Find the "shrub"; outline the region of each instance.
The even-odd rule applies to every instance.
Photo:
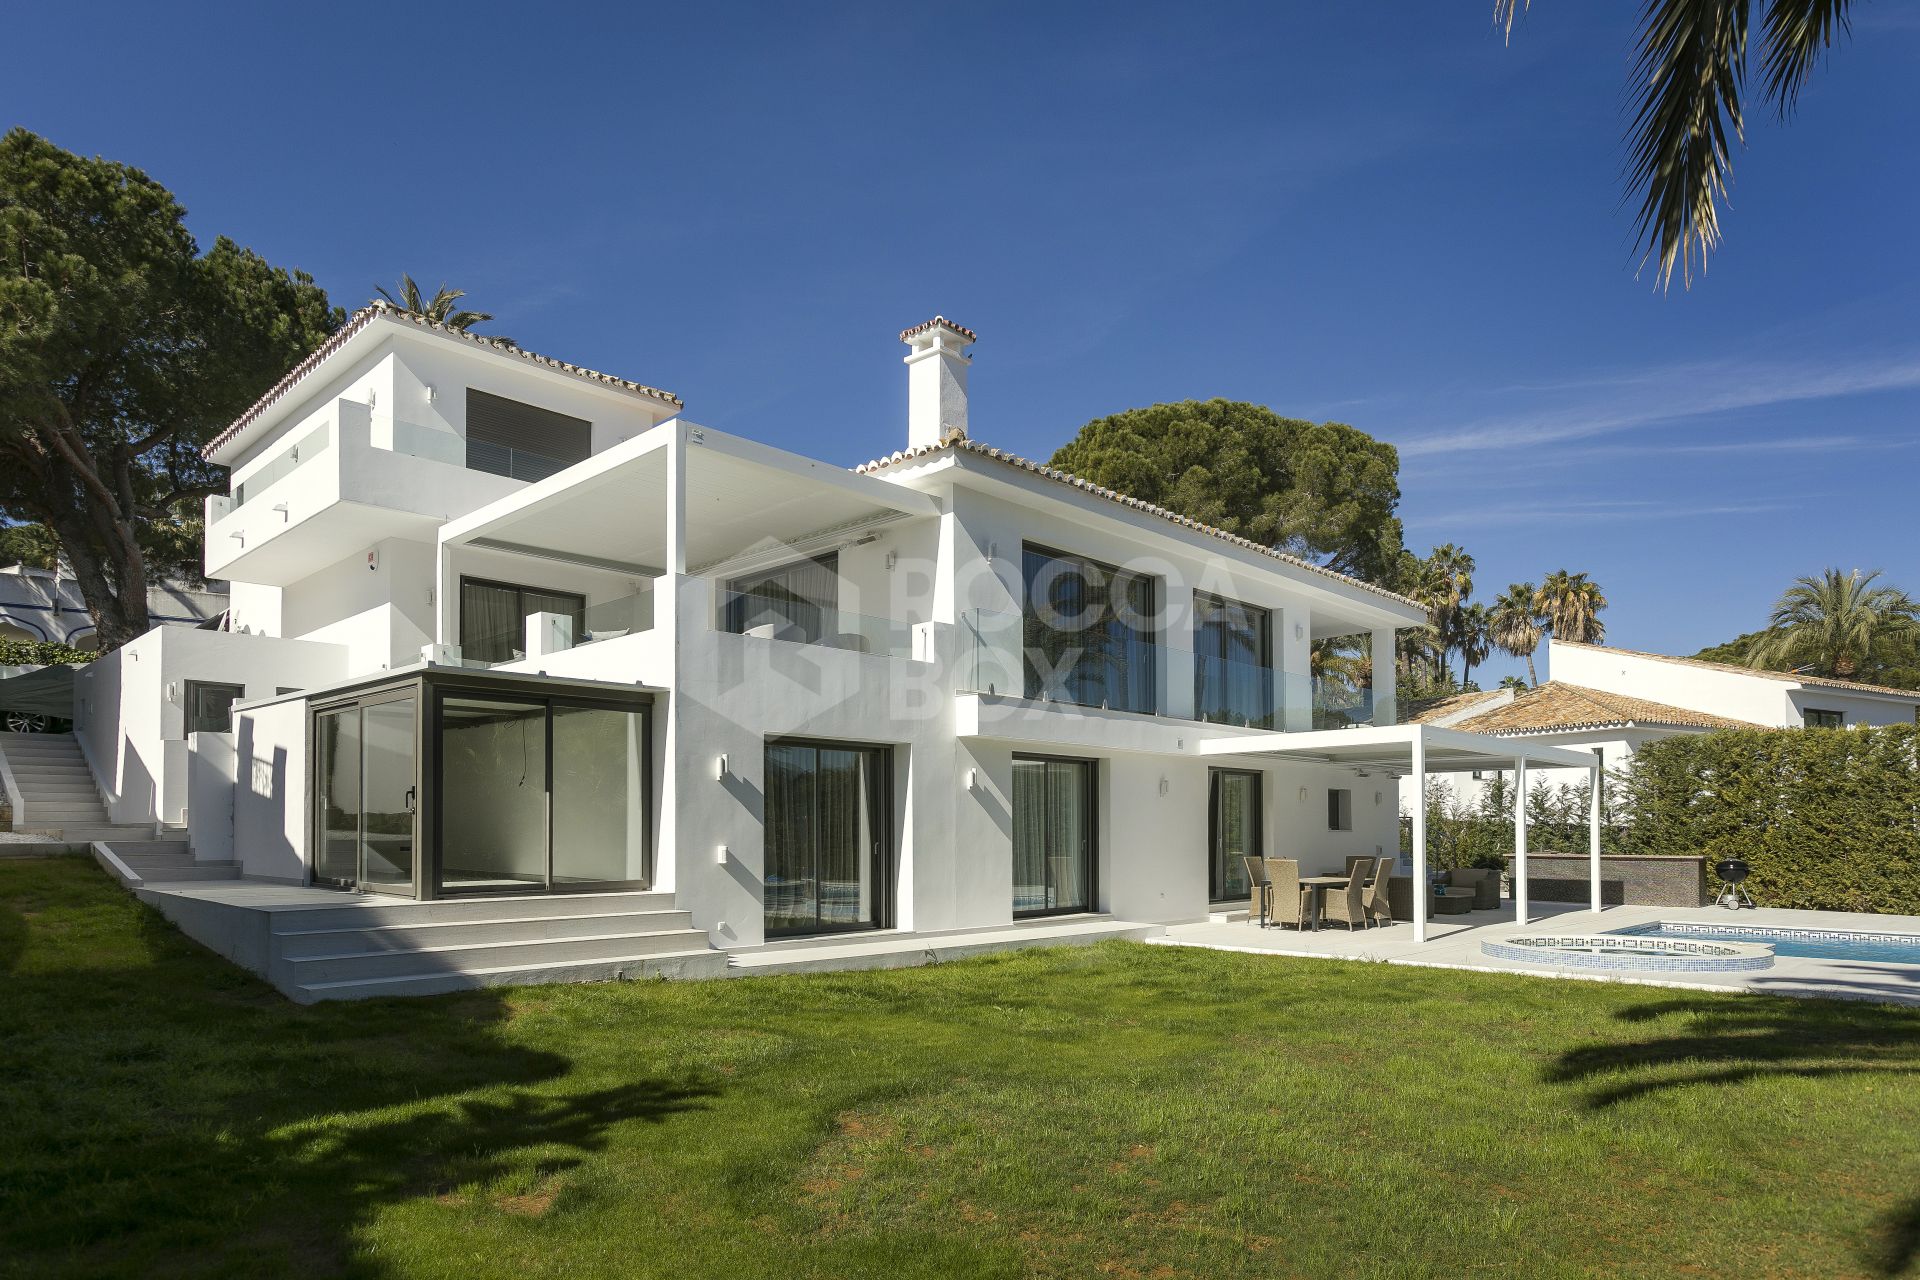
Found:
[[[1753,867],[1748,889],[1763,906],[1891,913],[1920,913],[1920,728],[1900,725],[1852,730],[1754,729],[1670,738],[1641,747],[1625,783],[1624,806],[1630,816],[1629,847],[1633,852],[1745,859]]]
[[[0,666],[25,665],[61,665],[87,662],[97,655],[52,642],[0,639]]]

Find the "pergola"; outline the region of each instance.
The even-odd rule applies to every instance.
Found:
[[[1417,780],[1412,801],[1413,923],[1415,942],[1426,942],[1429,893],[1425,778],[1430,774],[1513,769],[1517,778],[1514,793],[1515,845],[1514,889],[1516,922],[1528,924],[1526,774],[1529,766],[1587,770],[1593,781],[1589,820],[1591,910],[1601,911],[1600,807],[1602,794],[1602,763],[1597,753],[1419,724],[1408,724],[1228,738],[1199,742],[1201,756],[1251,757],[1339,766]]]

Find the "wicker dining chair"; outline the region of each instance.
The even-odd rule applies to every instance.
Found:
[[[1390,926],[1393,920],[1390,892],[1393,869],[1396,859],[1382,856],[1377,861],[1371,884],[1367,887],[1364,899],[1365,911],[1370,924]]]
[[[1242,854],[1241,859],[1250,888],[1249,914],[1258,921],[1259,927],[1266,929],[1273,905],[1272,886],[1263,858]]]
[[[1344,886],[1331,887],[1324,891],[1322,906],[1324,920],[1346,923],[1350,931],[1367,923],[1367,915],[1363,900],[1370,859],[1363,859],[1354,866]]]
[[[1271,883],[1272,902],[1269,917],[1271,923],[1304,929],[1308,923],[1311,890],[1300,884],[1299,860],[1288,858],[1269,858],[1266,862]]]

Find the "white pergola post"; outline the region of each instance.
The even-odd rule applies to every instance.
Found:
[[[1598,748],[1595,748],[1595,764],[1591,768],[1591,789],[1589,842],[1591,910],[1597,915],[1602,909],[1601,816],[1602,812],[1603,758]]]
[[[1527,866],[1528,839],[1526,803],[1527,777],[1525,756],[1517,756],[1514,761],[1515,788],[1514,803],[1515,842],[1514,851],[1514,894],[1516,923],[1525,926],[1529,921]]]
[[[1426,767],[1424,731],[1417,728],[1411,740],[1411,765],[1410,778],[1414,786],[1411,839],[1413,870],[1413,937],[1416,944],[1426,941],[1428,905],[1428,874],[1425,789]]]

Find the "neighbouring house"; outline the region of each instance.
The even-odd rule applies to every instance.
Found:
[[[939,318],[906,331],[907,410],[901,450],[850,470],[686,421],[674,394],[470,335],[379,304],[361,311],[206,448],[231,474],[231,492],[206,503],[206,573],[232,585],[224,630],[155,629],[79,673],[76,740],[116,824],[157,824],[161,837],[191,839],[190,870],[288,889],[262,910],[380,901],[331,932],[402,928],[396,909],[468,930],[515,926],[509,943],[353,942],[311,925],[288,936],[208,922],[253,900],[240,893],[163,905],[185,927],[304,998],[435,989],[452,974],[588,976],[645,971],[612,910],[665,911],[720,962],[822,938],[938,938],[1078,919],[1154,927],[1248,902],[1242,854],[1297,857],[1305,874],[1397,853],[1401,778],[1501,764],[1517,749],[1502,739],[1398,721],[1390,662],[1366,690],[1315,687],[1312,644],[1337,636],[1379,653],[1426,614],[1406,598],[977,442],[968,432],[969,330]],[[1425,846],[1416,824],[1414,935],[1425,937]],[[1545,744],[1519,748],[1541,766],[1581,767],[1585,758]],[[526,934],[531,919],[581,921]]]
[[[68,574],[17,564],[0,569],[0,639],[51,642],[89,651],[98,647],[94,627],[77,582]],[[197,626],[215,619],[227,608],[227,596],[220,583],[195,585],[167,580],[148,587],[148,615],[154,626]]]
[[[1920,691],[1548,639],[1546,661],[1550,679],[1529,690],[1500,689],[1464,694],[1408,710],[1416,722],[1516,740],[1538,741],[1599,755],[1608,770],[1623,768],[1642,745],[1655,739],[1733,728],[1840,728],[1920,722]],[[1472,802],[1480,795],[1478,783],[1498,773],[1510,777],[1514,770],[1489,769],[1445,780],[1457,797]],[[1586,776],[1582,770],[1529,770],[1528,783],[1573,784]]]

